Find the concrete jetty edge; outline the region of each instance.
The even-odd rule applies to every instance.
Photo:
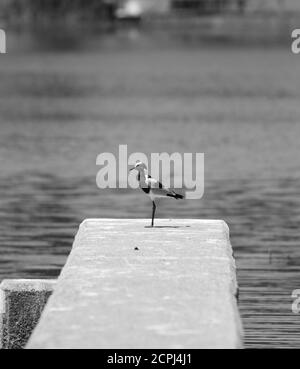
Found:
[[[8,279],[1,282],[0,287],[0,349],[20,349],[24,348],[33,330],[36,326],[46,304],[56,285],[56,280],[27,280],[23,279],[9,280]]]
[[[27,346],[28,349],[53,348],[148,349],[238,348],[243,348],[243,331],[236,298],[238,289],[235,264],[227,224],[220,220],[179,219],[174,220],[156,219],[156,228],[148,228],[149,220],[141,219],[90,219],[84,221],[80,226],[74,241],[73,248],[59,278],[55,289]]]

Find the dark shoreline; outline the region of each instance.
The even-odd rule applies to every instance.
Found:
[[[42,32],[51,35],[59,32],[63,34],[66,31],[68,35],[85,35],[114,34],[129,30],[136,30],[142,33],[151,35],[160,34],[166,37],[170,36],[190,42],[200,42],[216,44],[245,46],[254,45],[289,45],[291,38],[291,32],[300,26],[300,14],[290,14],[288,13],[284,15],[272,14],[251,14],[247,15],[229,14],[202,17],[180,16],[166,16],[146,17],[140,21],[138,20],[118,20],[114,22],[102,21],[94,21],[90,22],[89,20],[79,21],[75,19],[64,20],[60,19],[51,20],[50,18],[39,22],[16,22],[0,21],[0,27],[13,33]]]

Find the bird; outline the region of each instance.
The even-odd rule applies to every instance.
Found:
[[[148,174],[147,167],[143,162],[137,161],[134,167],[129,170],[137,170],[138,174],[137,179],[139,183],[139,186],[144,193],[151,199],[152,203],[152,216],[151,227],[154,227],[154,220],[155,216],[156,206],[155,200],[158,198],[173,198],[177,200],[180,199],[184,199],[184,196],[176,193],[175,191],[171,190],[163,185],[157,180],[153,178]]]

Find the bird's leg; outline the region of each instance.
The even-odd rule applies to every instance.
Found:
[[[156,205],[154,201],[151,203],[153,203],[152,214],[152,222],[151,226],[154,227],[154,218],[156,209]]]

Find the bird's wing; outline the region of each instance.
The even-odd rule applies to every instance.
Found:
[[[151,190],[154,195],[167,196],[174,195],[175,193],[171,190],[162,184],[157,180],[149,176],[148,176],[145,181],[146,184]]]
[[[168,188],[167,188],[163,185],[157,180],[151,177],[152,176],[147,176],[147,177],[145,181],[145,183],[152,189],[156,189],[154,188],[169,190]]]

